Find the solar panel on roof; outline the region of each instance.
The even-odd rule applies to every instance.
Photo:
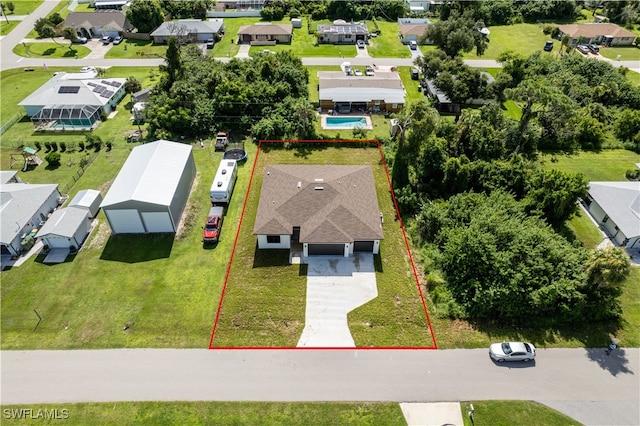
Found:
[[[61,86],[58,91],[58,93],[61,93],[74,94],[78,93],[80,88],[79,86]]]
[[[88,82],[87,85],[94,87],[95,87],[99,86],[97,84],[92,82]]]
[[[109,90],[104,90],[100,95],[102,97],[109,98],[116,92]]]
[[[116,87],[117,88],[118,88],[123,84],[119,82],[114,82],[116,81],[112,82],[112,86]]]
[[[93,92],[97,93],[101,93],[104,89],[104,87],[102,86],[96,85],[96,86],[93,90]]]
[[[106,84],[109,85],[110,83],[109,81],[103,80],[101,82],[102,84]]]

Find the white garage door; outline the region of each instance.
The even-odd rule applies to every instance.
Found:
[[[112,233],[116,234],[121,233],[144,233],[144,228],[137,210],[133,209],[125,209],[123,210],[104,210],[107,216],[112,229]]]
[[[168,232],[170,233],[174,232],[173,224],[171,220],[168,212],[141,212],[142,216],[147,232],[154,233],[164,233]]]

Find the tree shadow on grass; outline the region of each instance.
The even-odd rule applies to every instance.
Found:
[[[127,263],[136,263],[165,258],[169,258],[174,241],[174,234],[168,233],[159,233],[157,234],[145,234],[139,235],[133,234],[111,235],[99,259]]]
[[[55,54],[56,50],[55,48],[48,48],[40,55],[45,56],[50,56],[54,54]]]
[[[78,54],[79,53],[75,50],[68,50],[64,52],[63,56],[66,57],[76,57]]]
[[[268,267],[282,266],[286,266],[290,265],[289,260],[289,256],[290,252],[289,249],[259,249],[256,241],[254,253],[254,257],[253,268]]]

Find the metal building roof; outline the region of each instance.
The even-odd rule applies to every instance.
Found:
[[[52,194],[52,193],[57,192],[58,184],[41,184],[9,183],[0,186],[0,241],[3,243],[10,243],[17,235],[25,224],[33,217]]]
[[[129,201],[134,201],[165,206],[170,206],[185,169],[192,155],[190,145],[164,140],[159,140],[154,142],[138,146],[133,149],[105,197],[101,205],[102,208],[111,206]]]
[[[68,207],[54,211],[52,214],[42,227],[37,234],[38,239],[50,235],[56,235],[69,238],[73,236],[85,220],[89,219],[87,210],[74,207]]]
[[[624,234],[628,238],[632,238],[640,235],[640,182],[589,182],[589,194],[605,212]]]

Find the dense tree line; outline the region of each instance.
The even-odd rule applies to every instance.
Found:
[[[287,138],[311,138],[315,136],[314,125],[317,115],[308,99],[308,72],[299,58],[295,57],[288,51],[272,54],[261,54],[250,60],[233,59],[226,64],[204,56],[198,49],[183,51],[173,37],[168,45],[166,64],[161,67],[162,75],[161,82],[151,96],[145,112],[150,132],[157,137],[194,136],[205,137],[218,130],[234,129],[244,133],[251,132],[253,136],[262,139]]]

